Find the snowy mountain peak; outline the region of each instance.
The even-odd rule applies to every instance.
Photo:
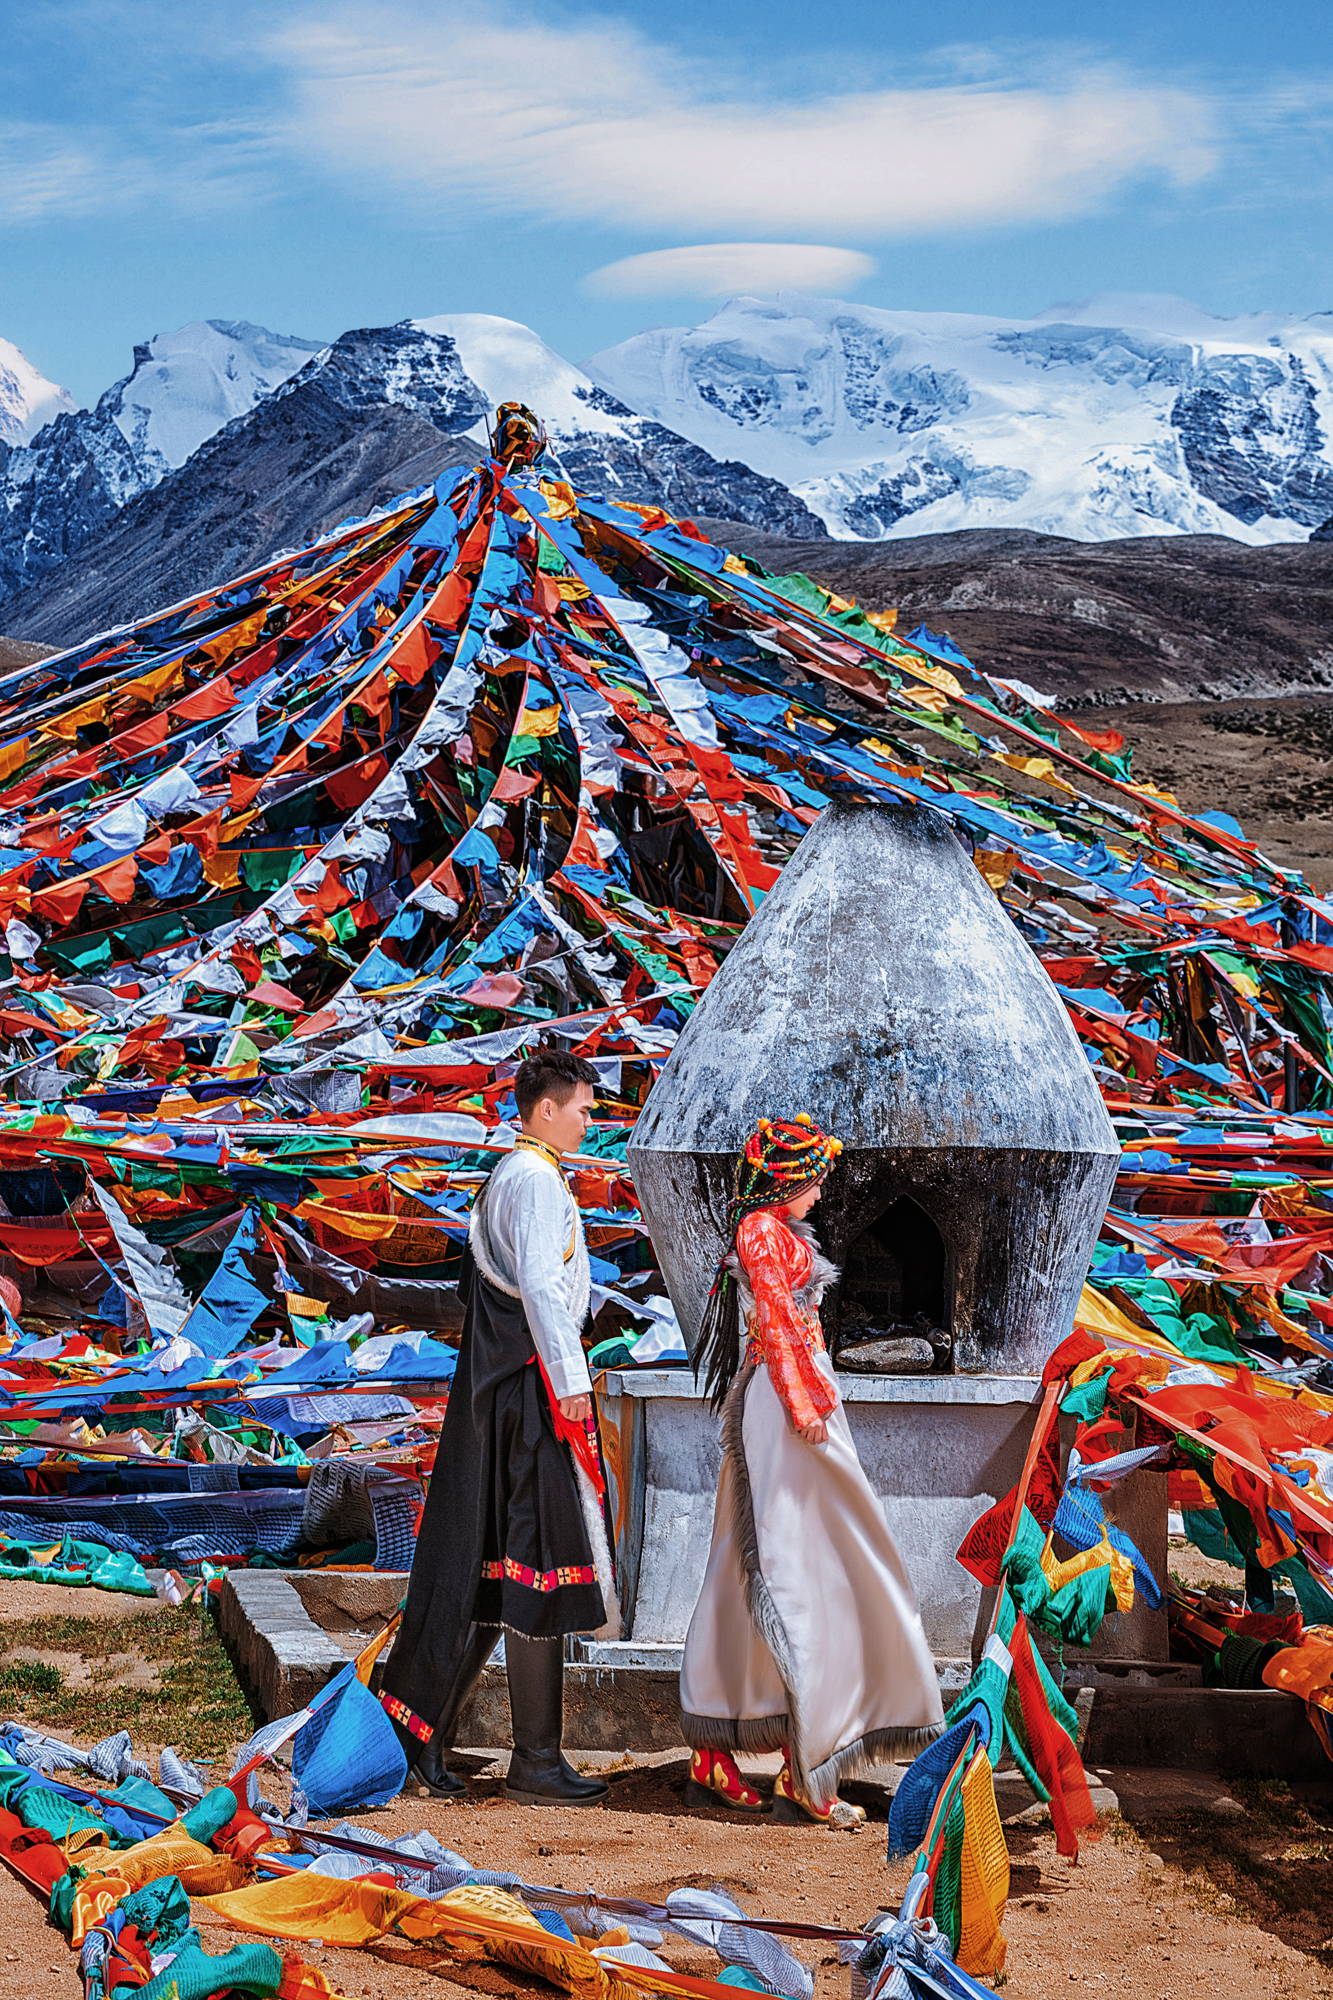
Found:
[[[465,372],[483,393],[491,413],[502,402],[516,400],[529,405],[553,432],[609,432],[623,429],[623,420],[634,414],[607,396],[590,378],[551,349],[533,330],[520,322],[485,314],[445,314],[411,322],[419,332],[446,336],[453,341]],[[480,425],[475,435],[485,435]]]
[[[1088,540],[1161,533],[1220,533],[1257,543],[1303,539],[1333,513],[1333,318],[1258,313],[1223,320],[1179,299],[1112,295],[1052,307],[1030,320],[883,310],[783,293],[773,300],[733,299],[702,326],[648,331],[588,361],[590,377],[624,402],[723,458],[741,459],[798,495],[835,535],[873,539],[1003,525]]]
[[[69,391],[47,380],[12,343],[0,338],[0,442],[12,446],[25,444],[47,423],[64,411],[74,411],[78,406]]]
[[[247,321],[204,320],[135,345],[133,372],[110,387],[98,402],[98,415],[111,418],[124,436],[149,483],[183,464],[208,437],[237,417],[245,414],[322,350],[322,343],[276,333]]]

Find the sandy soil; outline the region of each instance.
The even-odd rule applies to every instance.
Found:
[[[1012,1864],[1005,1994],[1046,1997],[1083,1985],[1135,2000],[1227,1995],[1229,2000],[1333,1995],[1333,1770],[1324,1782],[1311,1737],[1311,1784],[1292,1788],[1171,1771],[1102,1770],[1089,1772],[1102,1833],[1072,1868],[1057,1856],[1047,1816],[1014,1770],[1000,1770],[996,1788]],[[902,1767],[883,1767],[845,1793],[868,1810],[868,1825],[849,1835],[685,1804],[686,1754],[576,1760],[603,1769],[613,1787],[609,1806],[591,1811],[549,1811],[510,1805],[503,1790],[504,1755],[481,1750],[456,1757],[468,1797],[455,1805],[412,1794],[358,1819],[391,1837],[424,1828],[480,1866],[511,1870],[533,1883],[661,1901],[674,1886],[722,1882],[753,1915],[859,1929],[883,1906],[896,1908],[907,1878],[906,1864],[885,1865],[885,1819]],[[317,1964],[348,2000],[415,2000],[451,1986],[497,2000],[549,1994],[551,1988],[501,1967],[458,1964],[446,1949],[388,1938],[360,1952],[277,1943]],[[78,2000],[77,1961],[33,1894],[12,1878],[0,1890],[6,1932],[0,1952],[0,2000]],[[39,1586],[0,1587],[0,1620],[57,1610],[107,1622],[107,1655],[121,1672],[134,1653],[131,1635],[114,1633],[114,1623],[146,1608],[136,1599]],[[846,2000],[850,1980],[832,1945],[800,1940],[791,1947],[816,1969],[816,2000]],[[1171,1566],[1198,1582],[1234,1576],[1187,1546],[1171,1546]],[[673,1942],[663,1952],[675,1965],[706,1976],[717,1969],[712,1958]],[[209,1950],[223,1952],[238,1934],[197,1907]],[[762,1792],[777,1766],[771,1757],[745,1763]],[[288,1773],[270,1768],[263,1788],[285,1803]],[[155,1769],[159,1744],[137,1747]]]
[[[1315,696],[1271,701],[1254,700],[1179,704],[1134,703],[1119,708],[1105,718],[1134,746],[1134,772],[1174,792],[1187,810],[1223,810],[1239,820],[1248,839],[1279,866],[1301,870],[1321,894],[1333,887],[1333,775],[1329,770],[1333,745],[1333,700]]]
[[[1219,1781],[1183,1773],[1092,1772],[1103,1832],[1072,1868],[1057,1857],[1047,1819],[1015,1773],[1001,1772],[997,1786],[1012,1864],[1006,1993],[1048,1997],[1082,1984],[1135,2000],[1226,1994],[1234,2000],[1333,1994],[1327,1959],[1312,1954],[1328,1935],[1327,1886],[1295,1913],[1262,1906],[1250,1877],[1237,1878],[1234,1851],[1285,1853],[1314,1810],[1321,1825],[1333,1824],[1333,1785],[1299,1801],[1243,1803]],[[468,1799],[456,1805],[412,1796],[359,1819],[390,1836],[425,1828],[481,1866],[514,1870],[531,1882],[662,1900],[672,1887],[721,1882],[755,1915],[859,1928],[882,1906],[896,1907],[907,1878],[906,1864],[884,1865],[884,1826],[889,1794],[879,1783],[847,1786],[871,1816],[864,1830],[844,1835],[683,1805],[686,1759],[678,1753],[611,1766],[612,1805],[593,1811],[547,1811],[508,1804],[500,1775],[505,1759],[477,1752],[456,1761],[468,1778]],[[350,2000],[417,2000],[450,1985],[503,2000],[550,1990],[505,1968],[456,1964],[446,1949],[388,1938],[362,1951],[300,1948]],[[1,1891],[6,1928],[0,2000],[77,2000],[77,1963],[31,1893],[14,1881]],[[792,1947],[816,1968],[816,2000],[844,2000],[850,1979],[832,1947],[800,1940]],[[707,1975],[716,1963],[685,1946],[669,1945],[663,1953],[682,1969]],[[237,1934],[199,1908],[208,1949],[224,1951]],[[770,1760],[752,1760],[755,1777]]]

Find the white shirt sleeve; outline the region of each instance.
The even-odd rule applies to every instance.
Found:
[[[569,1307],[564,1253],[568,1245],[571,1201],[563,1182],[553,1170],[526,1176],[516,1188],[509,1223],[517,1283],[532,1337],[558,1399],[591,1393],[591,1381],[580,1336]]]

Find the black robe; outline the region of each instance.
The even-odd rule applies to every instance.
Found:
[[[598,1629],[607,1617],[570,1448],[557,1437],[532,1337],[521,1304],[484,1279],[468,1245],[459,1282],[465,1313],[459,1357],[414,1554],[403,1620],[383,1677],[391,1715],[401,1706],[431,1728],[467,1696],[459,1684],[469,1630],[473,1624],[501,1626],[533,1639]]]

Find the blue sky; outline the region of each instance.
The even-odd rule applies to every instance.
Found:
[[[213,0],[30,0],[7,15],[7,99],[0,117],[0,333],[85,401],[129,368],[133,341],[198,318],[242,318],[313,338],[408,317],[475,309],[524,320],[573,360],[647,326],[701,321],[729,292],[806,288],[884,306],[1022,316],[1099,291],[1176,292],[1215,312],[1333,310],[1333,47],[1326,0],[1261,9],[1243,0],[939,0],[928,8],[898,0],[676,0],[672,6],[309,0],[276,6]]]

